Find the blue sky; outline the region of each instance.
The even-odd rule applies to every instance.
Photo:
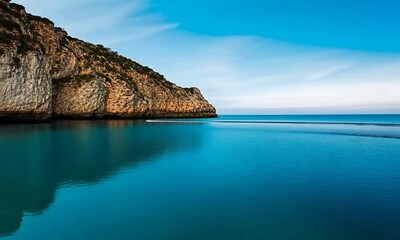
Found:
[[[242,1],[236,0],[112,0],[15,0],[25,6],[29,12],[51,18],[57,25],[66,29],[72,36],[96,43],[101,43],[116,50],[121,54],[151,67],[165,75],[169,80],[185,87],[198,85],[207,99],[217,107],[220,113],[400,113],[400,0],[362,1],[350,0],[346,1],[286,0],[267,1],[255,0]]]
[[[171,21],[181,23],[180,27],[187,31],[210,35],[222,36],[227,35],[251,35],[312,45],[377,51],[400,52],[400,0],[394,0],[269,0],[252,0],[248,1],[238,0],[167,0],[155,0],[153,2],[157,9],[163,13],[165,17]]]

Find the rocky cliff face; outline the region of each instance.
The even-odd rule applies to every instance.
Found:
[[[11,3],[7,0],[0,0],[0,118],[19,119],[75,118],[98,118],[109,117],[132,118],[155,117],[216,117],[216,109],[206,101],[197,88],[182,88],[168,81],[160,74],[131,60],[119,55],[111,50],[100,45],[95,45],[70,37],[63,29],[55,27],[53,23],[47,19],[27,14],[23,6]]]

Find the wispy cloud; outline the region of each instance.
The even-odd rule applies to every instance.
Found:
[[[219,109],[255,109],[259,112],[314,112],[358,112],[393,112],[400,111],[400,55],[366,52],[358,52],[341,49],[318,48],[251,36],[234,36],[216,37],[200,35],[179,30],[178,24],[168,22],[161,14],[156,12],[156,6],[145,0],[118,0],[114,1],[98,0],[61,0],[57,1],[43,0],[32,1],[17,0],[27,6],[28,11],[54,19],[57,25],[65,27],[72,35],[90,41],[104,44],[127,56],[132,58],[161,72],[170,80],[182,86],[199,86],[206,97]]]
[[[341,70],[348,68],[352,66],[352,64],[346,64],[344,65],[333,66],[323,69],[322,69],[313,73],[308,77],[305,79],[310,80],[314,80],[329,76],[330,75]]]
[[[15,1],[22,4],[32,13],[51,18],[55,24],[64,28],[73,36],[79,37],[87,41],[106,44],[106,45],[117,44],[142,38],[151,36],[160,32],[176,28],[179,24],[170,23],[166,23],[160,14],[148,11],[151,6],[147,0],[136,0],[132,1],[118,0],[111,1],[107,0],[79,0],[62,0],[58,1],[40,0],[32,1],[22,0]]]
[[[386,111],[398,111],[399,107],[392,103],[400,104],[400,68],[399,64],[400,56],[396,55],[359,52],[331,49],[319,49],[251,37],[214,37],[194,36],[186,33],[176,32],[174,34],[151,40],[147,39],[146,43],[139,41],[129,46],[120,46],[123,52],[142,57],[142,62],[151,64],[164,73],[169,78],[184,86],[193,85],[200,86],[207,97],[220,109],[239,109],[250,108],[271,112],[282,109],[292,112],[296,109],[307,111],[326,111],[346,112],[350,110],[359,112]],[[143,52],[152,47],[157,46],[150,55]],[[170,47],[164,49],[165,44]]]

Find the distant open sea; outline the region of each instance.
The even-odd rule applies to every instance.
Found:
[[[267,240],[400,240],[400,115],[258,115],[254,116],[222,116],[216,119],[101,120],[95,121],[58,121],[42,124],[0,125],[0,240],[97,240],[101,239],[174,240]]]

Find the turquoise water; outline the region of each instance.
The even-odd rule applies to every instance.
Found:
[[[0,125],[0,238],[5,240],[82,239],[242,239],[330,239],[339,240],[400,239],[400,115],[360,116],[223,116],[219,119],[193,120],[119,121],[65,121],[46,124]]]
[[[214,122],[240,122],[263,123],[290,123],[313,124],[317,123],[324,124],[344,124],[367,125],[400,125],[400,114],[382,115],[377,115],[370,114],[372,115],[225,115],[221,116],[217,119],[211,120]],[[182,121],[186,122],[190,121],[201,122],[205,121],[209,122],[211,119],[176,119],[172,120],[165,120],[168,121]]]
[[[344,123],[367,124],[400,124],[400,115],[391,114],[393,115],[261,115],[255,116],[243,115],[239,115],[221,116],[219,120],[240,120],[251,121],[249,120],[258,121],[264,121],[287,122],[308,122],[315,123],[313,122],[330,123]]]

